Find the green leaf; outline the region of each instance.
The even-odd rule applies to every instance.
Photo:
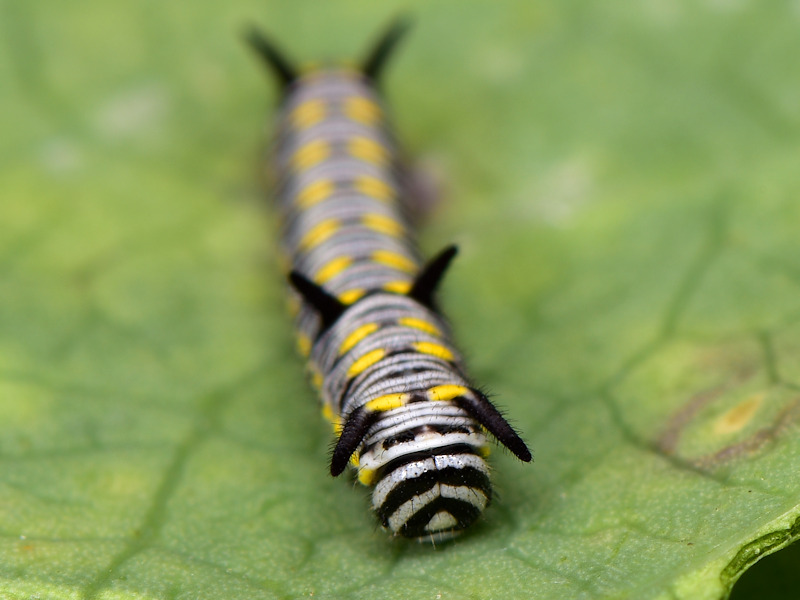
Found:
[[[259,21],[297,58],[356,57],[397,8],[392,2],[159,3],[133,0],[23,3],[0,3],[0,184],[0,595],[4,598],[686,598],[723,599],[745,569],[800,537],[800,368],[799,136],[800,124],[799,14],[795,3],[727,0],[629,3],[478,1],[411,3],[417,26],[393,64],[386,85],[401,136],[428,176],[443,181],[444,199],[420,234],[429,253],[454,240],[464,250],[445,286],[443,301],[478,382],[486,383],[534,449],[536,462],[526,466],[499,450],[493,458],[498,498],[473,532],[436,549],[389,539],[369,514],[365,488],[326,475],[330,437],[296,356],[274,253],[276,230],[260,189],[259,146],[275,93],[236,35],[244,23]]]

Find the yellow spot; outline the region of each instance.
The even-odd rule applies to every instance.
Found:
[[[348,153],[352,156],[373,164],[380,164],[385,162],[388,157],[388,150],[373,140],[363,137],[354,137],[347,143]]]
[[[340,226],[340,222],[336,219],[328,219],[320,222],[306,233],[301,240],[299,244],[299,248],[302,252],[308,250],[320,244],[326,240],[337,231]]]
[[[358,481],[362,484],[366,486],[371,486],[376,483],[375,478],[376,474],[376,470],[363,468],[358,471]]]
[[[433,356],[448,361],[452,361],[455,357],[449,349],[441,345],[429,342],[415,342],[411,346],[421,353]]]
[[[738,432],[746,426],[751,420],[763,402],[766,396],[766,392],[759,392],[746,399],[728,411],[718,419],[714,425],[714,433],[719,434],[729,434]]]
[[[486,445],[479,447],[479,451],[482,457],[484,458],[488,458],[491,454],[491,447],[487,445]]]
[[[470,390],[464,386],[448,384],[431,387],[427,392],[427,398],[431,401],[446,401],[464,395],[469,394]]]
[[[369,412],[382,412],[395,409],[405,405],[409,400],[411,396],[407,393],[394,393],[381,396],[373,399],[367,402],[363,407]]]
[[[403,317],[398,320],[399,324],[426,332],[435,336],[441,336],[441,332],[438,328],[426,321],[415,317]]]
[[[376,123],[381,117],[382,112],[380,106],[374,102],[366,98],[360,97],[353,97],[345,100],[343,106],[343,112],[350,119],[369,125]]]
[[[321,285],[325,283],[339,274],[352,264],[352,258],[345,256],[341,256],[333,259],[320,268],[314,278],[315,282]]]
[[[339,355],[343,355],[350,350],[363,339],[378,329],[379,327],[377,323],[368,323],[361,326],[348,335],[339,348]]]
[[[332,424],[336,424],[338,421],[338,419],[334,413],[330,405],[326,403],[322,407],[322,414],[325,419]]]
[[[319,74],[322,69],[322,64],[318,61],[303,61],[300,65],[299,69],[301,74],[305,77],[313,76]]]
[[[302,189],[297,195],[296,202],[301,209],[306,209],[324,200],[332,194],[335,188],[334,183],[327,179],[322,179],[314,182]]]
[[[407,294],[411,287],[412,283],[408,281],[391,281],[384,284],[381,288],[386,291],[399,294]]]
[[[354,181],[354,186],[356,191],[375,199],[386,202],[390,200],[394,197],[394,192],[393,188],[381,180],[374,177],[366,176],[359,176]]]
[[[315,370],[311,370],[311,382],[314,388],[318,390],[321,388],[324,380],[322,374]],[[324,408],[323,411],[324,413]]]
[[[312,345],[311,341],[307,335],[303,334],[299,334],[296,341],[298,350],[303,357],[308,357],[310,353]]]
[[[357,453],[353,453],[350,458],[350,463],[353,467],[358,468],[359,464],[359,457]]]
[[[370,367],[382,359],[385,355],[385,351],[379,348],[371,351],[362,356],[353,363],[349,368],[346,374],[346,378],[350,379],[357,376]]]
[[[293,109],[289,116],[290,122],[294,127],[302,130],[311,126],[322,120],[325,116],[325,104],[322,100],[314,99],[302,103]]]
[[[359,299],[365,294],[365,289],[354,289],[348,290],[338,295],[338,299],[345,305],[349,305],[355,302]]]
[[[394,237],[402,235],[404,231],[403,225],[390,217],[384,215],[369,213],[362,217],[361,222],[364,226],[380,233]]]
[[[282,273],[287,274],[290,272],[292,264],[291,256],[281,249],[278,254],[277,259],[279,269]]]
[[[300,171],[304,170],[318,163],[328,157],[330,152],[330,146],[326,140],[314,140],[304,145],[296,151],[291,160],[292,165],[295,170]]]
[[[410,273],[414,273],[418,270],[418,266],[410,259],[398,253],[386,250],[377,250],[371,254],[371,261],[399,270]]]
[[[291,317],[295,317],[299,314],[302,303],[299,296],[294,294],[287,297],[287,309]]]

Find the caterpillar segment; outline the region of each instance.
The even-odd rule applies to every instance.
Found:
[[[361,483],[373,487],[372,508],[381,524],[393,534],[433,542],[452,538],[478,519],[491,500],[490,470],[486,460],[491,434],[523,461],[532,460],[528,447],[484,395],[472,385],[435,302],[435,291],[457,250],[451,245],[425,265],[410,227],[398,171],[397,148],[377,86],[386,63],[409,23],[401,19],[392,25],[358,68],[336,66],[299,71],[264,35],[252,29],[246,38],[271,69],[283,91],[273,152],[273,170],[277,175],[275,197],[283,228],[280,250],[290,259],[289,283],[302,302],[295,318],[300,350],[308,357],[313,381],[321,396],[324,414],[333,424],[338,438],[331,460],[330,472],[336,477],[352,464]]]

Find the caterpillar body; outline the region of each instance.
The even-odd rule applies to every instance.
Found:
[[[324,415],[331,421],[338,436],[331,460],[330,473],[337,477],[351,463],[361,483],[373,487],[372,507],[380,523],[393,534],[433,542],[452,538],[476,520],[491,501],[487,431],[526,463],[532,457],[524,442],[486,397],[466,376],[462,359],[435,304],[435,290],[457,249],[452,245],[424,265],[409,227],[407,202],[398,175],[397,150],[377,87],[383,66],[408,24],[399,20],[390,27],[359,68],[341,66],[300,71],[258,30],[250,30],[247,41],[266,62],[282,86],[282,98],[272,156],[278,209],[282,223],[282,251],[290,262],[289,280],[300,305],[295,318],[300,350],[308,357],[312,382],[321,395]]]

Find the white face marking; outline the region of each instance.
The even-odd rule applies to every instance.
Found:
[[[457,524],[457,521],[455,517],[449,513],[444,511],[440,511],[433,516],[425,528],[428,532],[434,533],[443,530],[453,529]]]
[[[388,496],[397,486],[401,485],[406,481],[420,476],[429,471],[451,467],[461,468],[470,467],[483,472],[488,478],[489,474],[487,464],[481,457],[474,455],[445,455],[434,458],[429,458],[411,463],[393,471],[378,482],[373,493],[372,506],[377,511],[386,500]]]
[[[472,504],[482,512],[489,501],[481,491],[472,488],[463,486],[456,487],[447,485],[437,484],[431,489],[412,498],[397,509],[388,520],[389,527],[394,533],[398,533],[403,526],[420,510],[439,497],[451,498]]]

